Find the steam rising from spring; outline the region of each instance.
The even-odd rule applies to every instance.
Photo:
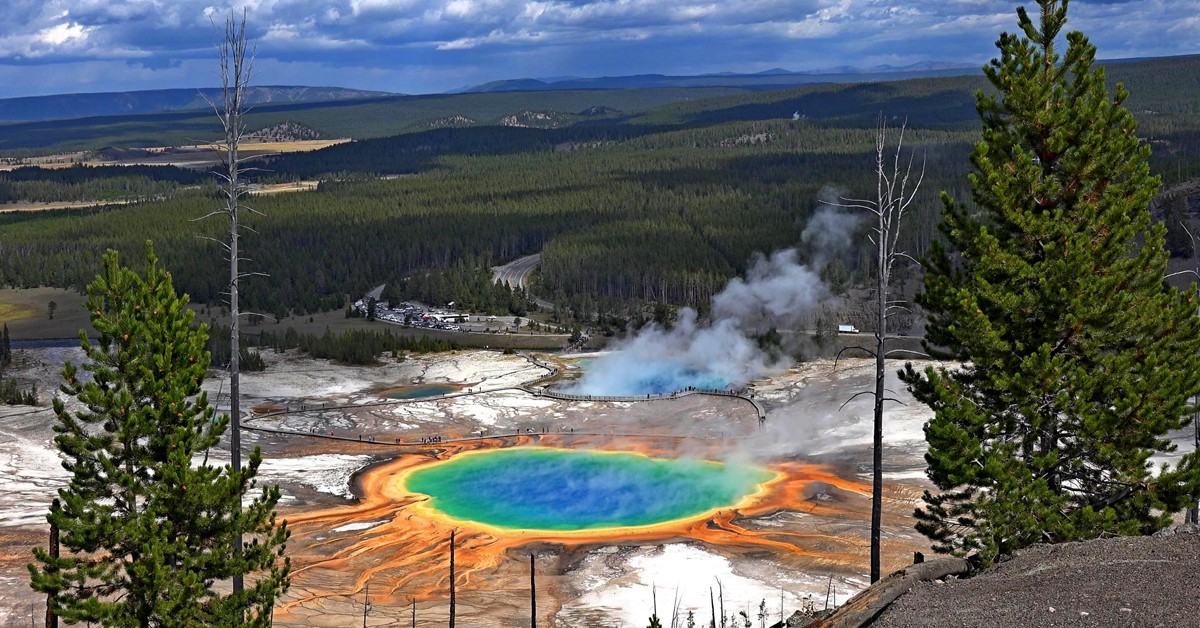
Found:
[[[732,279],[711,301],[711,319],[701,320],[690,307],[680,310],[676,323],[670,328],[652,324],[588,366],[584,375],[571,392],[588,395],[634,396],[669,393],[690,387],[712,389],[738,389],[774,368],[787,367],[762,350],[753,337],[770,329],[795,329],[831,295],[819,275],[821,268],[850,248],[862,217],[837,206],[844,194],[828,185],[820,194],[822,204],[810,219],[801,236],[811,252],[812,264],[801,264],[796,249],[780,250],[768,256],[757,254],[745,276]]]
[[[787,249],[768,256],[758,256],[744,278],[735,278],[712,299],[712,319],[701,321],[694,309],[682,308],[673,327],[649,326],[593,362],[573,391],[579,394],[630,396],[667,393],[688,388],[739,388],[780,365],[761,349],[752,336],[774,327],[793,327],[829,294],[820,277],[807,266],[799,263],[796,249]]]
[[[831,188],[825,188],[821,194],[822,202],[827,204],[817,211],[809,221],[801,235],[802,240],[812,252],[812,266],[818,270],[822,269],[843,252],[851,248],[854,236],[863,219],[862,215],[853,213],[848,209],[837,206],[840,201],[839,192]]]

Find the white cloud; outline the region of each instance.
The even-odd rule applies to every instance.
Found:
[[[210,61],[218,36],[211,23],[245,6],[260,68],[266,60],[324,68],[322,83],[341,82],[349,77],[340,67],[431,82],[391,85],[396,91],[427,91],[459,86],[462,77],[515,78],[523,76],[751,71],[777,66],[801,71],[843,65],[867,65],[878,59],[984,62],[994,54],[993,43],[1001,30],[1016,30],[1013,0],[539,0],[136,0],[9,0],[0,16],[0,65],[69,64],[108,59],[153,60],[155,65],[178,67],[187,60]],[[1071,4],[1070,29],[1082,29],[1097,44],[1101,58],[1200,52],[1200,0],[1077,0]],[[50,74],[30,67],[24,79],[0,86],[0,97],[35,90]],[[210,71],[184,84],[207,84]]]
[[[62,46],[66,44],[81,44],[86,42],[90,29],[76,23],[63,23],[40,31],[35,38],[36,42],[53,46]]]
[[[534,43],[545,37],[540,33],[521,30],[515,33],[506,33],[499,30],[495,30],[482,37],[463,38],[437,44],[436,49],[441,50],[466,50],[490,44]]]
[[[446,5],[445,14],[453,17],[462,18],[468,18],[472,16],[476,13],[477,8],[471,0],[453,0]]]

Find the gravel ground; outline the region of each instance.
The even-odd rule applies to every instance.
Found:
[[[1194,526],[1182,526],[1155,537],[1125,537],[1029,548],[973,578],[942,583],[922,583],[896,601],[871,624],[872,628],[958,627],[993,627],[1093,626],[1142,628],[1200,626],[1200,596],[1195,587],[1196,570],[1200,568],[1200,531]]]

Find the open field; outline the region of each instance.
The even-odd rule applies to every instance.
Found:
[[[129,204],[128,200],[110,200],[108,201],[85,201],[63,202],[21,202],[0,204],[0,212],[33,212],[63,209],[82,208]]]
[[[292,192],[311,191],[316,190],[320,182],[316,180],[306,180],[286,183],[270,184],[257,184],[253,185],[248,188],[248,193],[254,195],[272,194]]]
[[[195,144],[175,147],[161,146],[128,149],[130,156],[118,159],[105,159],[103,155],[92,152],[75,151],[8,161],[0,164],[0,171],[9,170],[25,166],[38,166],[51,169],[71,167],[77,165],[95,166],[112,165],[149,165],[158,166],[171,165],[196,168],[216,166],[220,161],[219,152],[221,144]],[[312,151],[351,141],[349,138],[271,142],[246,141],[240,144],[239,151],[243,158],[252,158],[280,154]]]
[[[71,290],[42,287],[29,289],[0,288],[0,324],[8,324],[12,340],[59,338],[77,338],[81,328],[89,327],[87,314],[83,307],[84,296]],[[49,319],[48,310],[50,301],[56,302],[54,317]]]

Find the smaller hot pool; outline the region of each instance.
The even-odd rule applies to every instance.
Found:
[[[462,388],[461,386],[446,384],[425,384],[421,385],[407,386],[392,388],[379,393],[381,397],[392,399],[415,399],[441,396],[457,392]]]

